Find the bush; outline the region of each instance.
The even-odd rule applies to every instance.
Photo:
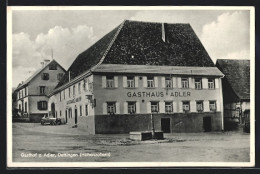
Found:
[[[224,122],[224,127],[225,131],[229,131],[238,130],[238,122],[236,120],[232,119],[226,119]]]

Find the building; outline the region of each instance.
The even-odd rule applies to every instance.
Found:
[[[83,129],[88,133],[92,134],[107,133],[127,133],[131,131],[142,131],[151,130],[151,123],[153,120],[155,130],[162,130],[165,132],[195,132],[223,130],[223,104],[221,79],[224,75],[217,69],[201,43],[189,24],[175,24],[140,22],[126,20],[121,24],[77,57],[55,89],[49,96],[49,110],[51,114],[63,118],[69,125]]]
[[[34,122],[38,122],[45,115],[43,114],[48,114],[48,98],[47,94],[49,94],[55,87],[61,79],[62,77],[65,73],[65,69],[54,60],[50,61],[51,60],[44,60],[46,61],[40,63],[42,63],[42,67],[38,70],[24,82],[23,82],[16,88],[14,92],[17,93],[17,96],[15,105],[17,108],[20,116],[27,117],[28,117],[30,121]]]
[[[216,63],[216,66],[225,74],[225,78],[223,80],[223,91],[224,113],[224,117],[228,120],[233,119],[237,120],[240,124],[244,124],[245,118],[249,117],[250,111],[250,60],[238,60],[222,59],[218,59]]]

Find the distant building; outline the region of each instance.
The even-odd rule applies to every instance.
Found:
[[[49,94],[55,87],[61,79],[65,72],[65,69],[54,60],[50,61],[49,60],[45,60],[42,64],[42,68],[38,70],[24,82],[23,82],[15,89],[14,93],[18,94],[17,95],[15,106],[18,109],[19,115],[30,118],[30,121],[34,121],[38,122],[44,115],[44,114],[48,114],[48,99],[47,94]]]
[[[225,74],[225,78],[223,80],[223,95],[224,109],[224,113],[225,119],[236,119],[240,122],[239,123],[243,124],[246,117],[249,117],[250,111],[250,60],[238,60],[222,59],[218,59],[216,63],[216,66]]]
[[[144,131],[151,130],[151,117],[153,117],[155,129],[167,132],[193,132],[214,131],[223,130],[223,107],[221,78],[224,76],[214,64],[193,30],[189,24],[171,24],[129,21],[127,20],[106,35],[85,51],[80,54],[72,64],[60,82],[49,96],[49,107],[50,115],[64,118],[69,125],[77,125],[78,128],[86,130],[86,133],[96,134],[101,133],[127,133],[131,131]]]

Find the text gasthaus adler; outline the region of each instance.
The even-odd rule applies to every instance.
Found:
[[[162,97],[166,96],[175,97],[186,97],[191,96],[191,92],[187,91],[177,92],[170,91],[168,92],[127,92],[127,96],[130,97]]]

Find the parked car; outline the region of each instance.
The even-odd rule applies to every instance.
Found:
[[[61,123],[61,119],[59,118],[55,118],[46,116],[42,118],[41,121],[41,125],[49,124],[52,125],[58,125],[56,124],[60,125]]]

